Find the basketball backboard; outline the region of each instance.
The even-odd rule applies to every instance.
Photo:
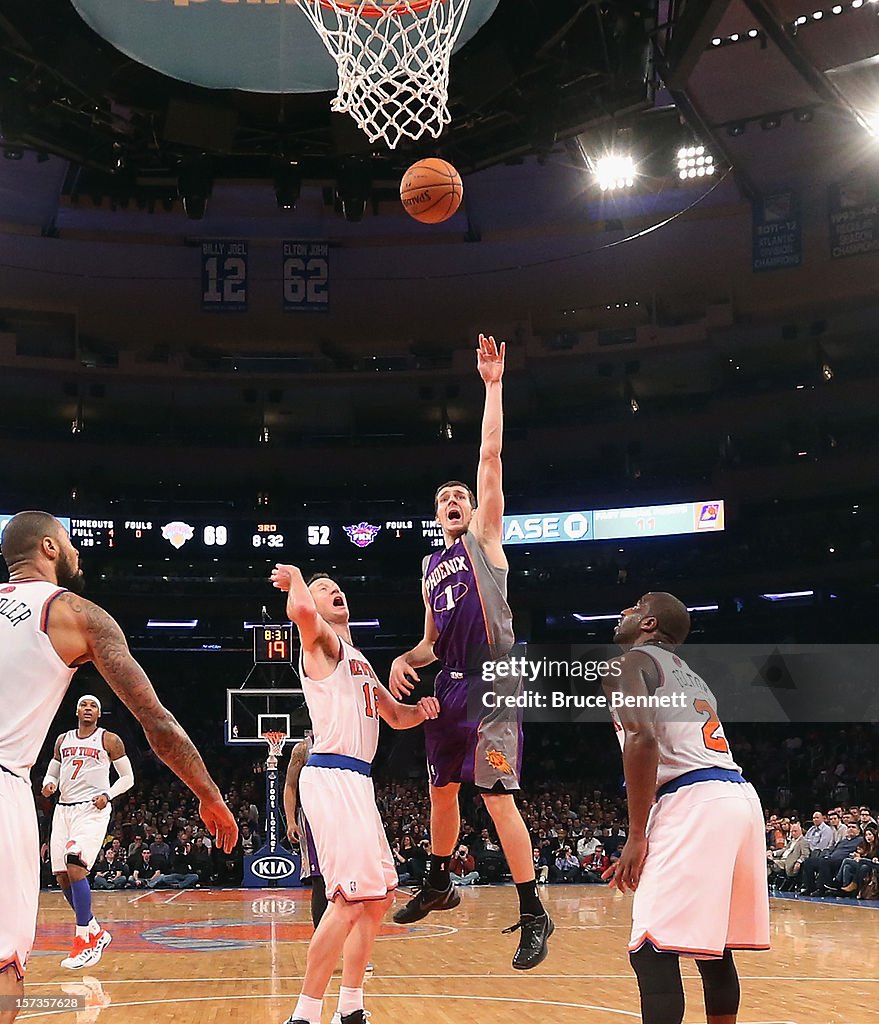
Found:
[[[310,720],[302,689],[294,688],[246,689],[226,689],[226,712],[224,726],[224,740],[228,746],[265,746],[264,733],[271,731],[282,731],[288,736],[288,744],[296,743],[304,738],[306,730],[310,729]]]

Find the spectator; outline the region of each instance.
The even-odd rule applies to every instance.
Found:
[[[391,850],[394,863],[398,878],[398,884],[404,884],[412,879],[407,869],[408,862],[406,857],[401,850],[401,841],[396,837],[391,844]]]
[[[802,883],[800,892],[816,896],[824,895],[826,889],[830,888],[845,859],[853,854],[863,839],[855,822],[847,825],[848,837],[842,840],[829,850],[824,850],[816,857],[814,851],[804,863],[801,870]]]
[[[810,857],[815,858],[831,848],[835,841],[833,831],[826,822],[822,812],[816,810],[812,816],[812,825],[806,832],[805,837],[810,849]]]
[[[161,858],[166,865],[170,862],[171,853],[170,848],[166,842],[163,834],[157,833],[154,840],[150,845],[150,851],[154,862]]]
[[[879,864],[879,847],[876,827],[868,825],[864,832],[864,836],[854,853],[843,861],[834,883],[842,893],[853,894],[859,892]]]
[[[214,875],[212,847],[203,835],[197,837],[192,841],[190,859],[192,869],[198,876],[200,886],[213,882]]]
[[[133,866],[130,881],[131,886],[135,888],[145,888],[151,882],[158,878],[161,873],[152,863],[152,855],[149,848],[145,848],[139,853],[139,861]]]
[[[139,832],[134,835],[133,841],[128,845],[127,858],[129,866],[133,866],[133,862],[136,856],[139,860],[139,855],[144,846],[144,834]]]
[[[549,870],[549,862],[547,858],[538,846],[533,847],[533,860],[536,880],[538,884],[545,884],[548,882]]]
[[[261,843],[260,837],[253,829],[249,822],[245,821],[240,828],[240,837],[242,854],[246,856],[255,854],[260,847]]]
[[[604,881],[601,877],[602,873],[606,870],[610,863],[610,859],[606,854],[603,846],[598,844],[591,855],[581,861],[582,875],[582,880],[587,883],[595,884]]]
[[[863,834],[869,826],[876,830],[877,823],[871,812],[870,807],[862,806],[859,808],[858,823]]]
[[[782,875],[786,879],[792,879],[799,875],[803,864],[809,855],[810,851],[800,821],[792,821],[788,841],[782,849],[769,850],[767,854],[769,878],[772,885],[776,884],[777,876]]]
[[[577,845],[577,855],[582,865],[584,860],[590,859],[596,850],[601,844],[599,840],[594,835],[593,830],[589,828],[585,828],[582,836]]]
[[[846,826],[842,821],[840,811],[836,809],[829,811],[827,818],[828,823],[834,834],[834,843],[835,843],[846,837],[848,833]]]
[[[476,863],[467,846],[460,844],[450,861],[450,874],[453,882],[464,885],[472,885],[479,881],[479,875],[476,869]]]
[[[110,846],[100,854],[96,863],[92,877],[92,888],[99,890],[122,889],[128,886],[130,873],[128,865],[121,857],[117,857],[117,850],[115,846]]]
[[[560,850],[555,862],[556,880],[565,883],[572,883],[578,881],[580,872],[579,869],[579,862],[576,856],[572,851],[570,846],[564,846]]]

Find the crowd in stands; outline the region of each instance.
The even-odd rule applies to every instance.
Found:
[[[819,897],[849,897],[874,900],[879,896],[879,845],[877,824],[870,807],[853,805],[847,808],[835,805],[826,812],[815,810],[807,829],[797,816],[780,816],[774,813],[768,815],[766,829],[768,877],[771,889]]]
[[[879,895],[879,843],[873,807],[879,803],[876,728],[860,724],[810,727],[806,729],[732,724],[726,730],[738,762],[759,791],[767,811],[767,875],[771,889],[794,890],[811,895],[874,899]],[[95,889],[164,888],[241,884],[244,857],[261,848],[265,796],[261,762],[244,767],[239,753],[219,747],[209,753],[222,789],[239,823],[241,838],[230,855],[217,850],[202,825],[193,796],[150,757],[142,758],[135,787],[115,803],[105,845],[90,878]],[[556,726],[532,728],[528,741],[529,769],[518,801],[531,838],[536,873],[539,883],[597,883],[625,843],[627,825],[618,749],[610,732],[596,727],[585,750],[581,726]],[[377,802],[386,827],[401,884],[420,884],[430,852],[428,786],[417,769],[407,781],[381,781],[397,772],[385,769],[375,783]],[[475,790],[463,789],[461,803],[461,831],[450,868],[460,884],[490,883],[508,878],[507,865],[487,811]],[[53,801],[38,796],[44,885],[53,885],[47,849]]]

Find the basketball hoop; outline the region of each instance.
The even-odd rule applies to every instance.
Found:
[[[470,0],[392,0],[388,4],[367,0],[298,0],[299,6],[312,23],[338,67],[339,87],[331,109],[350,114],[372,143],[382,138],[392,150],[404,135],[416,141],[426,132],[437,139],[451,119],[448,109],[448,85],[451,54],[470,5]]]
[[[281,755],[284,744],[287,738],[287,734],[281,731],[267,731],[262,733],[262,737],[267,743],[269,747],[269,752],[267,760],[267,766],[273,768],[277,768],[277,759]]]

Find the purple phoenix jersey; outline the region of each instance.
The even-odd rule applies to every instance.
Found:
[[[481,674],[484,661],[504,659],[514,644],[511,613],[506,597],[507,570],[492,566],[475,538],[466,532],[451,546],[424,559],[424,586],[438,634],[433,650],[442,666],[436,678],[435,691],[441,705],[440,717],[424,723],[429,779],[435,787],[454,782],[467,782],[489,791],[499,785],[506,791],[518,789],[522,741],[521,723],[517,712],[503,706],[487,711],[480,698],[485,688],[517,694],[519,679],[505,678],[486,685]]]
[[[464,671],[487,658],[502,658],[508,654],[514,643],[511,612],[506,597],[507,570],[492,566],[481,547],[470,533],[466,532],[448,548],[440,550],[425,558],[424,581],[429,605],[439,635],[433,649],[443,668]]]

